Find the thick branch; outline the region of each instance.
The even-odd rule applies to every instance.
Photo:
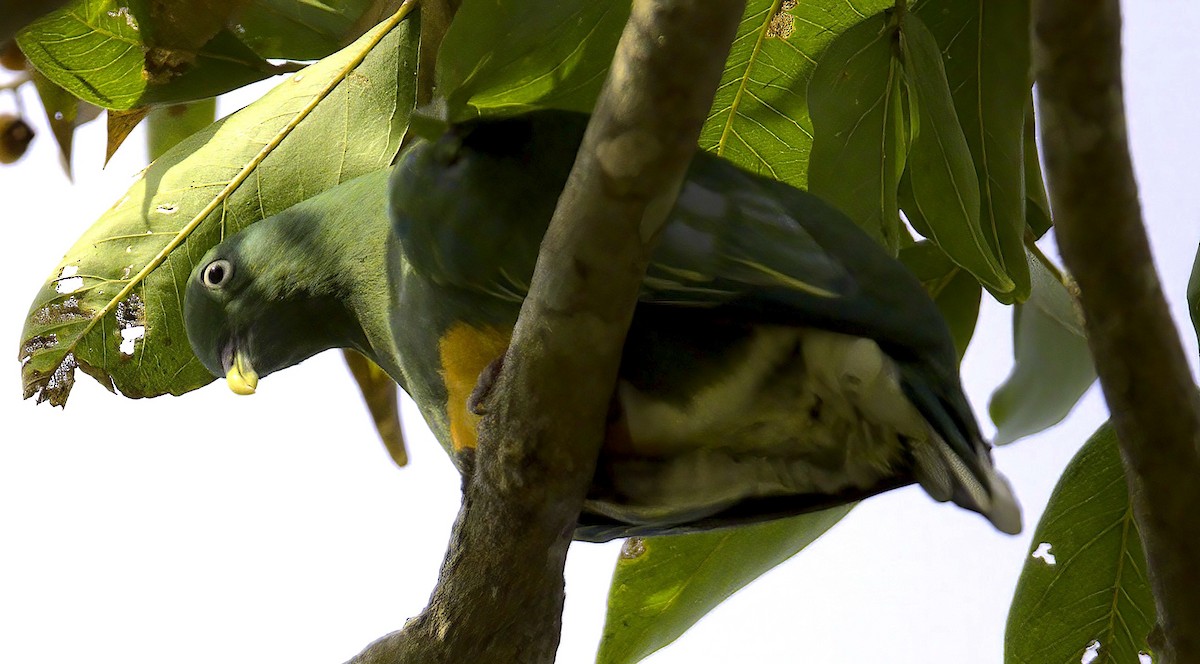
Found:
[[[1078,281],[1091,349],[1120,441],[1157,605],[1162,642],[1155,645],[1165,663],[1197,661],[1200,651],[1200,564],[1200,532],[1195,521],[1200,505],[1200,402],[1155,272],[1144,230],[1126,137],[1121,76],[1120,17],[1118,0],[1042,0],[1036,4],[1035,45],[1039,59],[1039,111],[1056,232],[1065,263]]]
[[[354,662],[548,662],[554,659],[560,631],[565,557],[599,452],[621,352],[650,251],[678,191],[717,86],[745,2],[741,0],[637,0],[623,34],[608,79],[542,248],[530,292],[525,302],[499,376],[485,401],[474,473],[467,476],[464,499],[438,585],[427,609],[402,630],[375,643]]]

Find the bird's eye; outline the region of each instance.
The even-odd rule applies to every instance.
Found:
[[[201,276],[203,284],[210,289],[219,289],[226,285],[233,276],[233,265],[227,259],[217,259],[208,264],[203,270]]]

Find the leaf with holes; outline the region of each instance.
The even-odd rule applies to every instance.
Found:
[[[908,159],[913,196],[933,240],[957,263],[975,275],[981,283],[1001,293],[1011,292],[1015,286],[986,237],[980,214],[980,190],[971,154],[953,106],[940,51],[932,35],[917,16],[910,14],[905,17],[901,32],[907,88],[910,95],[914,133]]]
[[[808,190],[836,206],[894,254],[898,249],[901,229],[897,193],[904,162],[902,146],[903,122],[901,99],[901,64],[896,57],[895,45],[898,32],[890,17],[892,12],[885,12],[864,20],[840,35],[829,45],[812,75],[808,90],[808,99],[814,129],[808,179]]]
[[[978,317],[982,291],[978,282],[973,276],[951,261],[940,248],[928,241],[922,241],[901,249],[898,258],[916,275],[938,307],[950,330],[961,363],[974,332]]]
[[[74,368],[81,368],[105,385],[132,397],[183,393],[213,380],[191,352],[182,321],[182,294],[194,261],[227,235],[351,178],[388,166],[397,150],[414,102],[417,26],[406,19],[411,3],[349,47],[287,79],[256,102],[179,143],[148,168],[127,193],[92,226],[61,261],[34,300],[22,337],[20,355],[25,396],[64,405],[74,380]]]
[[[597,658],[597,664],[612,664],[637,662],[675,640],[707,613],[739,589],[809,545],[847,514],[854,505],[846,505],[827,510],[771,522],[703,533],[628,539],[625,544],[613,575],[605,627]]]
[[[541,107],[591,112],[608,69],[620,35],[629,14],[629,3],[588,0],[541,0],[536,2],[509,0],[467,0],[461,5],[442,43],[437,62],[437,86],[447,98],[449,120],[456,121],[484,115],[511,115]]]
[[[223,27],[224,19],[235,9],[236,0],[227,0],[201,5],[194,3],[156,3],[103,1],[76,1],[35,21],[18,34],[18,44],[37,69],[55,83],[85,101],[107,109],[125,110],[150,104],[182,102],[209,97],[279,73],[278,68],[261,58]]]
[[[769,175],[799,188],[807,188],[813,133],[807,97],[811,78],[824,51],[836,37],[860,22],[890,6],[891,2],[879,0],[852,0],[836,3],[808,3],[795,0],[750,0],[739,28],[707,121],[702,129],[699,140],[700,147],[718,154],[751,171]]]
[[[1155,621],[1155,606],[1146,575],[1146,562],[1129,498],[1115,432],[1105,423],[1069,462],[1034,533],[1035,552],[1025,563],[1009,613],[1005,638],[1005,664],[1077,664],[1089,649],[1096,654],[1092,664],[1138,663],[1138,653],[1147,650],[1146,638]]]
[[[1032,159],[1036,166],[1036,146],[1023,140],[1032,80],[1030,65],[1030,3],[1026,0],[999,2],[962,2],[958,0],[927,0],[915,5],[914,14],[924,22],[940,47],[954,108],[971,156],[978,185],[980,225],[983,235],[1004,273],[1015,283],[1012,292],[1003,296],[1006,301],[1026,299],[1030,286],[1023,244],[1025,228],[1027,178],[1025,171],[1029,165],[1024,154],[1026,147],[1033,149]]]
[[[1011,374],[994,393],[989,405],[989,412],[997,428],[995,444],[1003,445],[1051,427],[1064,419],[1097,378],[1083,326],[1082,314],[1073,295],[1064,284],[1060,271],[1039,253],[1028,255],[1033,290],[1028,301],[1015,305],[1013,326],[1015,363]]]

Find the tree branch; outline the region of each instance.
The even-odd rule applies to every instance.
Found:
[[[485,399],[474,472],[465,475],[464,498],[438,585],[426,610],[399,632],[383,637],[352,661],[357,664],[388,662],[553,662],[559,639],[565,557],[598,456],[624,340],[650,253],[692,156],[744,8],[744,0],[636,0],[576,162],[542,246],[533,282],[494,387]]]
[[[1200,533],[1195,520],[1200,504],[1200,402],[1156,275],[1141,218],[1124,123],[1120,39],[1121,19],[1117,0],[1041,0],[1035,4],[1035,54],[1038,58],[1039,112],[1056,233],[1065,262],[1079,285],[1089,342],[1118,436],[1157,606],[1159,626],[1154,645],[1164,664],[1196,661],[1200,648],[1200,564]]]

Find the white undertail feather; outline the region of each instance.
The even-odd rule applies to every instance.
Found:
[[[726,375],[696,391],[686,403],[664,400],[622,381],[618,389],[632,449],[609,451],[613,492],[623,498],[611,504],[597,502],[588,508],[624,521],[649,523],[702,517],[720,511],[748,497],[799,494],[826,494],[870,488],[909,463],[915,480],[937,501],[951,501],[984,514],[999,530],[1012,534],[1020,531],[1020,512],[1006,481],[994,471],[985,455],[986,482],[980,483],[965,462],[944,441],[905,393],[899,367],[873,340],[824,331],[781,327],[758,328],[735,367]]]

